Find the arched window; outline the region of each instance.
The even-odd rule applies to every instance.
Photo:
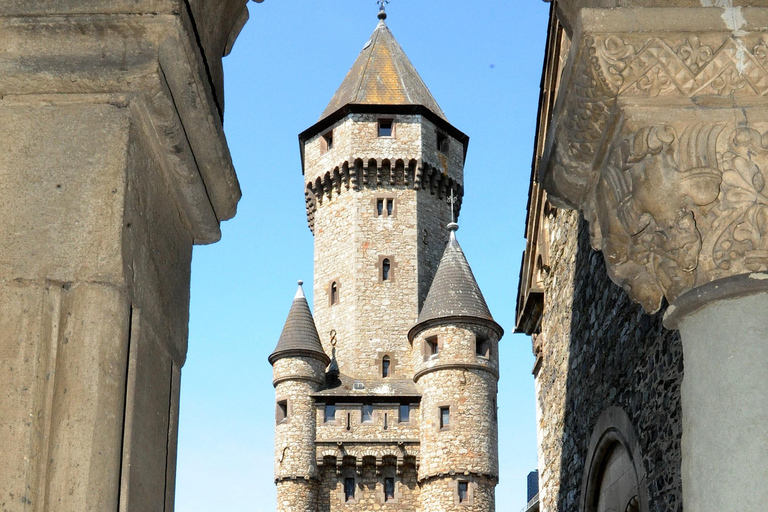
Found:
[[[330,299],[331,305],[339,303],[338,302],[338,285],[336,281],[335,281],[331,283],[330,294]]]
[[[382,378],[386,378],[390,376],[390,357],[385,355],[382,359]]]
[[[382,262],[382,280],[385,281],[389,280],[391,267],[390,260],[386,257]]]

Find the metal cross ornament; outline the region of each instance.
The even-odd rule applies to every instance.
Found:
[[[376,3],[379,4],[380,8],[380,12],[384,12],[385,10],[385,5],[390,3],[389,0],[376,0]]]
[[[451,222],[455,224],[455,208],[454,204],[456,199],[453,188],[451,188],[450,194],[449,198],[451,207]]]

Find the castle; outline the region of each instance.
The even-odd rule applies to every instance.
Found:
[[[300,135],[308,221],[315,238],[314,316],[300,286],[275,350],[270,357],[276,396],[275,469],[279,512],[352,510],[431,511],[493,511],[498,471],[496,408],[499,340],[504,332],[492,317],[455,235],[463,188],[463,168],[469,137],[451,125],[386,25],[382,9],[378,26],[317,123]]]

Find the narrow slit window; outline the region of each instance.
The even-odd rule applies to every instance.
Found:
[[[276,407],[276,424],[287,420],[288,416],[288,405],[287,400],[282,400],[277,402]]]
[[[363,405],[362,408],[362,416],[361,421],[364,423],[369,423],[373,421],[373,406],[371,405]]]
[[[384,430],[388,430],[388,413],[384,413]]]
[[[391,266],[390,261],[388,258],[384,258],[382,262],[382,280],[385,281],[389,280],[390,276]]]
[[[331,422],[335,421],[336,409],[335,405],[333,404],[327,404],[325,405],[324,414],[324,422]]]
[[[355,479],[347,477],[344,481],[344,490],[345,502],[353,501],[355,497]]]
[[[438,132],[437,135],[437,147],[438,151],[444,154],[449,154],[449,139],[445,134]]]
[[[391,137],[393,130],[393,119],[380,119],[378,123],[378,137]]]
[[[391,362],[389,356],[384,356],[382,360],[382,378],[386,378],[390,376],[390,366]]]
[[[384,483],[384,493],[385,501],[389,501],[394,500],[395,496],[395,482],[393,477],[386,477]]]
[[[424,353],[425,357],[425,360],[432,356],[437,356],[439,349],[438,338],[435,336],[425,339],[425,349]]]
[[[439,408],[439,419],[440,429],[444,429],[450,426],[450,408],[447,406]]]
[[[394,203],[394,199],[390,198],[386,199],[386,206],[387,216],[390,217],[393,215]]]
[[[409,422],[410,420],[410,405],[408,404],[401,404],[399,407],[399,421],[402,422]]]
[[[468,501],[468,482],[460,482],[462,481],[458,482],[458,491],[459,503],[463,503]]]
[[[377,216],[382,216],[384,211],[384,200],[383,198],[379,198],[376,202],[376,208]]]
[[[346,430],[349,431],[351,430],[351,413],[347,413],[347,419],[346,426]]]
[[[338,302],[338,285],[335,281],[331,283],[330,298],[331,305],[337,304]]]
[[[331,130],[323,134],[321,144],[322,152],[330,151],[333,147],[333,131]]]

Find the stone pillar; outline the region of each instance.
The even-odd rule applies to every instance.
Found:
[[[0,466],[3,470],[0,500],[5,511],[86,511],[173,510],[179,377],[186,353],[191,252],[193,243],[211,243],[220,238],[219,223],[233,216],[240,193],[223,134],[221,60],[246,18],[245,1],[147,1],[29,2],[11,0],[0,7],[0,291]]]
[[[681,391],[683,414],[683,501],[686,509],[697,511],[730,510],[736,503],[745,510],[760,510],[768,500],[766,461],[768,457],[768,366],[768,294],[765,290],[768,279],[768,273],[744,275],[711,283],[682,296],[668,310],[665,320],[666,327],[680,329],[684,349],[685,375]]]
[[[768,470],[768,441],[764,426],[768,417],[768,359],[765,274],[768,269],[768,106],[768,8],[733,6],[735,0],[724,7],[700,7],[707,2],[691,2],[691,7],[662,7],[666,2],[643,2],[643,8],[624,1],[619,9],[587,8],[598,1],[564,2],[560,9],[572,41],[548,135],[541,176],[551,202],[560,207],[578,208],[589,222],[592,247],[603,252],[610,277],[650,313],[660,310],[665,299],[669,304],[665,326],[680,329],[684,352],[682,468],[684,507],[697,512],[713,512],[738,507],[748,510],[764,508]]]

